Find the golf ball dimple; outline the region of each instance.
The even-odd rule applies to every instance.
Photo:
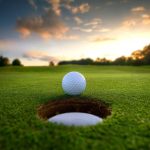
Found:
[[[78,72],[70,72],[66,74],[63,78],[62,83],[62,87],[65,93],[69,95],[79,95],[85,90],[86,86],[86,81],[85,77],[80,73]]]

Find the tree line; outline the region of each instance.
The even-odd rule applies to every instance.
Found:
[[[99,56],[96,60],[92,60],[91,58],[82,59],[78,60],[62,61],[59,62],[58,65],[76,64],[79,65],[134,65],[138,66],[143,65],[150,65],[150,44],[146,46],[141,50],[137,50],[131,53],[132,54],[128,57],[122,56],[117,58],[113,61],[109,60],[105,58],[99,58]]]
[[[59,62],[58,65],[76,64],[79,65],[134,65],[138,66],[143,65],[150,65],[150,44],[146,46],[141,50],[137,50],[131,53],[132,54],[128,57],[122,56],[115,59],[114,61],[106,59],[107,58],[99,58],[99,57],[95,60],[94,60],[90,58],[82,59],[78,60],[62,61]],[[0,67],[3,66],[11,66],[9,65],[16,66],[23,66],[20,60],[16,58],[10,64],[10,62],[9,58],[1,56],[0,57]],[[49,66],[55,66],[54,62],[52,61],[50,61],[49,64]]]
[[[1,56],[0,57],[0,67],[5,66],[11,66],[9,65],[16,66],[24,66],[20,63],[22,62],[18,59],[17,58],[12,61],[12,62],[11,64],[9,58]]]

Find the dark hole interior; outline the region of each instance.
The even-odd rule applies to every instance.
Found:
[[[58,114],[60,114],[68,112],[82,112],[92,114],[98,116],[102,118],[106,118],[109,115],[111,115],[111,111],[110,107],[103,102],[94,99],[88,98],[73,97],[71,98],[62,99],[52,100],[50,101],[46,104],[44,104],[38,107],[38,115],[40,118],[47,119],[54,116]]]

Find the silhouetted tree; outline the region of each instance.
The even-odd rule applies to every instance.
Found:
[[[61,61],[57,64],[60,65],[72,64],[83,65],[88,65],[93,64],[93,60],[89,58],[85,58],[87,59],[74,60],[68,61]]]
[[[3,56],[0,56],[0,66],[3,66]]]
[[[52,61],[50,61],[49,66],[55,66],[54,62]]]
[[[142,59],[144,58],[143,52],[141,50],[137,50],[131,53],[131,58],[132,56],[133,60]]]
[[[134,60],[133,59],[131,56],[129,57],[127,57],[126,64],[128,65],[132,65]]]
[[[12,65],[15,66],[22,66],[21,61],[19,59],[15,59],[12,61]]]
[[[10,63],[9,59],[6,57],[0,56],[0,66],[8,66]]]
[[[99,65],[110,65],[111,63],[111,61],[105,58],[97,58],[94,64]]]
[[[101,58],[98,57],[98,59],[97,57],[95,62],[98,62],[96,63],[101,62]]]
[[[143,50],[139,50],[135,51],[131,54],[132,60],[133,58],[132,65],[144,65],[142,64],[149,65],[150,63],[150,45],[148,45],[144,47]]]
[[[131,56],[127,57],[123,56],[117,58],[113,61],[108,60],[105,58],[99,58],[99,57],[94,61],[91,59],[90,58],[77,60],[63,61],[61,61],[57,64],[60,65],[71,64],[88,65],[88,64],[93,65],[93,64],[96,65],[138,65],[136,66],[141,65],[150,65],[150,44],[146,46],[142,49],[144,50],[137,50],[131,53]]]
[[[150,44],[148,45],[143,48],[142,54],[144,55],[143,61],[145,65],[146,64],[150,65]]]
[[[126,65],[126,60],[128,59],[124,56],[122,56],[120,57],[116,59],[115,59],[113,63],[116,65]]]
[[[93,63],[93,60],[89,58],[85,58],[87,59],[82,59],[77,62],[77,64],[85,65],[89,65]]]

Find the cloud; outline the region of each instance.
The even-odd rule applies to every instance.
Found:
[[[71,29],[76,30],[89,33],[93,31],[93,29],[91,28],[82,28],[78,27],[74,27]]]
[[[129,1],[133,1],[131,0],[121,0],[121,3],[128,3]]]
[[[142,19],[142,22],[144,25],[149,25],[150,23],[150,15],[146,14],[143,14],[142,17],[143,21]]]
[[[113,5],[115,3],[112,1],[108,1],[107,0],[106,5]]]
[[[97,29],[96,29],[99,24],[101,24],[101,22],[102,22],[100,18],[95,18],[90,21],[85,23],[84,23],[82,27],[74,27],[71,29],[76,30],[89,33],[93,31],[97,31]]]
[[[142,6],[137,6],[139,7],[132,8],[131,11],[134,12],[141,12],[145,11],[145,8]]]
[[[17,30],[18,31],[24,36],[22,37],[27,37],[31,35],[33,33],[35,33],[41,36],[42,38],[47,39],[55,38],[58,39],[63,39],[64,34],[69,30],[69,29],[55,13],[50,9],[48,9],[44,14],[40,16],[36,16],[30,17],[20,18],[18,19],[16,24]]]
[[[103,21],[99,18],[95,18],[90,21],[84,24],[85,27],[89,27],[93,29],[97,28],[102,22]]]
[[[83,20],[80,18],[76,16],[77,17],[74,17],[75,22],[78,24],[78,25],[83,23]]]
[[[52,8],[56,15],[60,16],[61,14],[60,4],[60,0],[47,0],[49,4],[50,3],[52,6]]]
[[[109,37],[95,36],[91,37],[89,37],[90,41],[95,42],[103,42],[115,40],[115,38]]]
[[[7,49],[12,50],[12,46],[13,47],[17,45],[16,41],[5,39],[0,39],[0,50],[6,50]],[[10,45],[11,45],[11,46],[10,47]]]
[[[83,3],[85,4],[81,4],[81,5],[77,7],[73,7],[72,9],[72,13],[76,14],[77,13],[85,13],[89,11],[90,7],[88,3]]]
[[[143,14],[136,17],[133,17],[123,21],[120,27],[121,29],[119,30],[128,29],[132,29],[136,27],[136,28],[140,28],[145,26],[146,25],[150,25],[150,15],[148,14]]]
[[[99,24],[101,24],[101,22],[102,22],[100,18],[95,18],[91,20],[85,23],[84,23],[82,27],[74,27],[71,29],[75,30],[79,30],[80,31],[89,33],[93,31],[97,31],[97,29],[96,29]]]
[[[26,37],[30,35],[31,33],[31,32],[28,28],[24,27],[19,27],[18,30],[22,35],[24,37]]]
[[[46,53],[42,51],[36,50],[37,51],[33,50],[35,51],[29,51],[23,54],[23,57],[29,59],[35,59],[43,61],[51,61],[58,62],[59,61],[58,58],[51,56],[50,56]]]
[[[89,28],[85,29],[87,28],[80,28],[80,31],[87,32],[92,32],[93,30]]]
[[[78,40],[80,37],[77,35],[67,35],[63,37],[63,40]]]
[[[96,31],[104,33],[111,31],[111,29],[107,28],[103,28]]]
[[[83,24],[86,26],[97,25],[102,23],[100,22],[102,22],[100,18],[95,18],[93,19],[87,23]]]
[[[78,6],[73,6],[69,3],[64,6],[74,14],[81,13],[82,14],[88,12],[90,9],[90,7],[88,3],[84,3]]]
[[[38,7],[37,6],[35,2],[35,0],[28,0],[29,3],[36,11]]]
[[[127,28],[134,27],[136,25],[136,21],[134,19],[131,19],[123,21],[122,26],[123,27]]]
[[[52,10],[56,13],[55,14],[59,16],[61,15],[61,8],[63,7],[69,10],[74,14],[81,13],[81,14],[85,13],[89,11],[90,7],[88,3],[82,3],[82,4],[78,6],[74,6],[71,4],[75,1],[71,0],[45,0],[52,6]]]

